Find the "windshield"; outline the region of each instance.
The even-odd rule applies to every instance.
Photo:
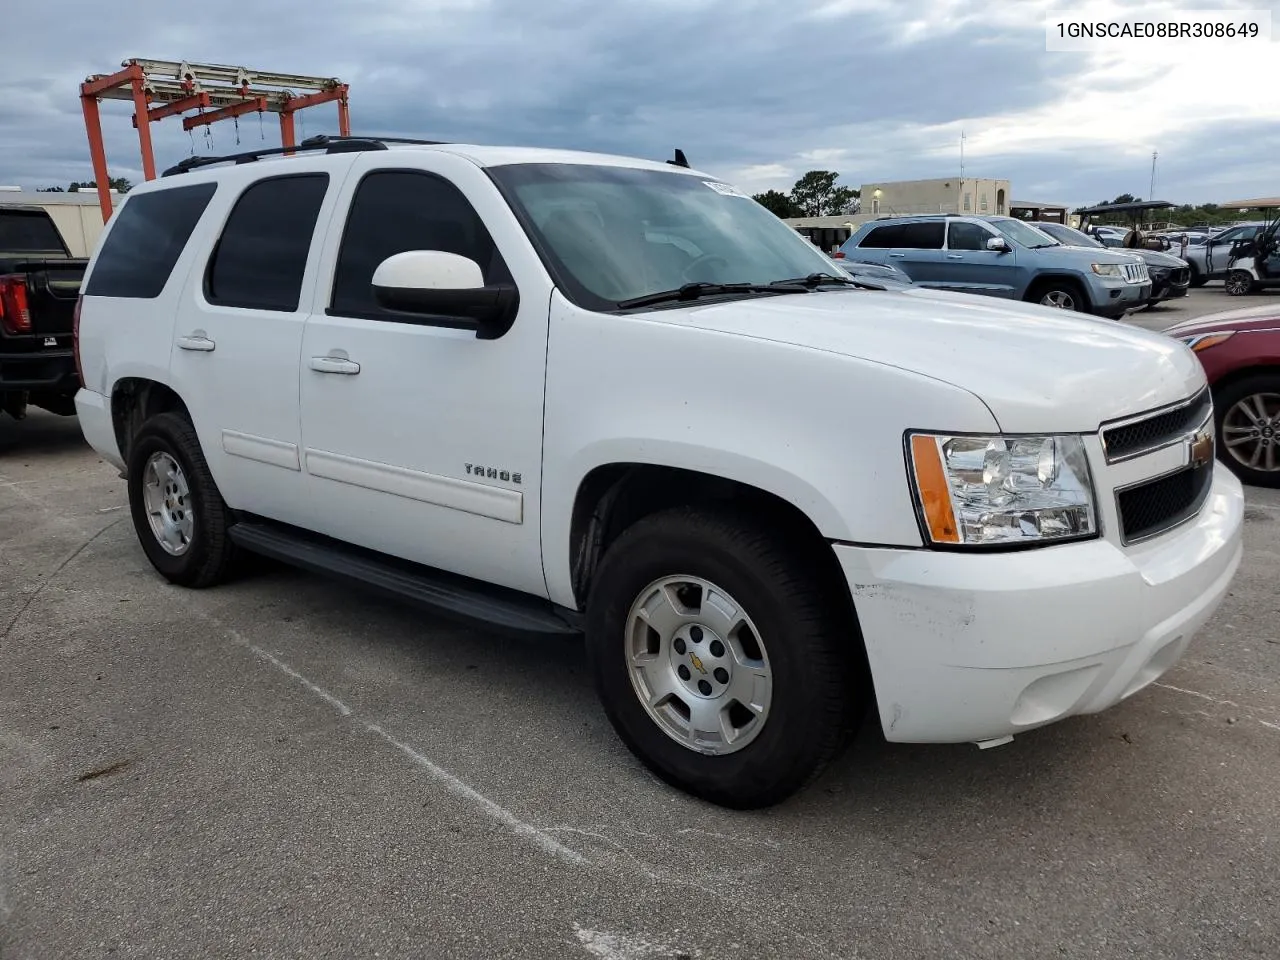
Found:
[[[1046,223],[1037,223],[1037,229],[1049,235],[1056,240],[1065,245],[1095,248],[1105,248],[1105,245],[1080,230],[1062,224]]]
[[[1014,219],[996,219],[987,222],[1009,239],[1022,246],[1032,248],[1059,245],[1058,241],[1030,225]]]
[[[578,305],[597,310],[617,309],[620,303],[695,283],[765,285],[819,273],[839,276],[839,270],[813,245],[748,196],[723,183],[680,172],[595,165],[549,163],[501,165],[488,170],[528,230],[558,284]]]

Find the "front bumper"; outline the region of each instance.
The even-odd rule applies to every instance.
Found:
[[[1093,314],[1105,317],[1118,317],[1145,304],[1151,294],[1152,286],[1150,281],[1139,284],[1122,281],[1096,281],[1091,294],[1093,301]]]
[[[1073,715],[1100,712],[1143,688],[1177,663],[1192,638],[1219,606],[1240,562],[1244,499],[1240,482],[1220,462],[1215,464],[1212,490],[1195,520],[1140,546],[1123,549],[1105,539],[1009,553],[968,554],[927,550],[875,549],[840,544],[834,548],[849,583],[866,646],[884,734],[891,742],[977,742],[1019,733]]]
[[[1187,296],[1190,282],[1190,269],[1177,270],[1161,275],[1152,274],[1152,288],[1147,302],[1168,300]]]
[[[49,350],[20,353],[0,353],[0,392],[11,391],[38,391],[54,393],[74,393],[78,386],[73,350]]]

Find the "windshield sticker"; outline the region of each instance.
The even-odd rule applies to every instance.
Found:
[[[721,195],[747,199],[747,195],[741,192],[734,187],[725,183],[713,181],[703,181],[704,184]]]

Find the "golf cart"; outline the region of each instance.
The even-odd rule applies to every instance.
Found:
[[[1252,237],[1237,240],[1229,250],[1224,286],[1226,293],[1232,296],[1243,296],[1264,288],[1280,286],[1280,197],[1235,201],[1221,205],[1223,209],[1256,210],[1260,213],[1264,224]]]
[[[1129,203],[1108,204],[1076,210],[1081,222],[1078,230],[1065,225],[1038,223],[1034,225],[1066,245],[1087,245],[1091,241],[1097,245],[1120,249],[1137,256],[1145,261],[1152,281],[1152,293],[1147,302],[1148,309],[1163,300],[1187,296],[1191,278],[1191,268],[1166,237],[1149,234],[1143,237],[1139,228],[1144,212],[1172,207],[1172,203],[1161,201],[1138,201]],[[1126,229],[1090,224],[1093,217],[1124,218],[1131,223]],[[1134,240],[1139,241],[1137,246],[1131,245]]]

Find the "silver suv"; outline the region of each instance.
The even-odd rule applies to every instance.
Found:
[[[1033,225],[1011,217],[942,215],[887,217],[863,224],[840,249],[846,258],[885,263],[904,271],[916,285],[1039,303],[1047,306],[1116,318],[1147,303],[1152,286],[1145,262],[1135,254],[1105,249],[1087,249],[1064,245]]]

